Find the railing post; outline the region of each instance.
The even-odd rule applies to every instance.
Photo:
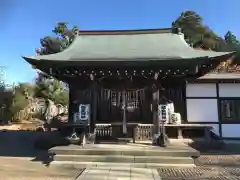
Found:
[[[136,130],[137,126],[134,126],[133,129],[133,143],[137,142],[136,141]]]
[[[182,128],[178,127],[177,128],[177,138],[179,139],[183,139],[182,130]]]

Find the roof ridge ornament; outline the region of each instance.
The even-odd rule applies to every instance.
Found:
[[[182,31],[183,30],[179,27],[173,27],[172,29],[172,33],[177,34],[183,34]]]
[[[77,26],[75,26],[71,29],[66,25],[69,23],[63,22],[58,22],[55,27],[52,31],[56,36],[55,37],[47,36],[41,39],[40,40],[41,47],[36,49],[36,52],[38,56],[41,55],[45,55],[54,54],[63,51],[69,47],[73,41],[74,41],[75,37],[79,35],[79,30]]]

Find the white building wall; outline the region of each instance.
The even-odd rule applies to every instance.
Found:
[[[240,124],[222,124],[222,137],[229,138],[239,138],[240,136]]]
[[[189,123],[194,122],[194,123],[201,122],[214,122],[218,123],[218,112],[217,99],[187,99],[187,118]]]
[[[190,84],[186,84],[186,101],[187,115],[187,119],[189,123],[207,123],[213,127],[212,131],[218,135],[220,135],[219,127],[221,127],[221,134],[223,138],[240,138],[240,124],[222,124],[219,122],[218,111],[217,87],[215,83],[209,84],[201,84],[194,83]],[[219,98],[229,98],[227,97],[236,98],[240,98],[240,84],[227,83],[219,84]]]
[[[217,97],[216,88],[216,84],[187,84],[186,89],[186,97]]]
[[[213,128],[212,131],[218,135],[220,135],[219,128],[218,106],[217,95],[217,91],[216,84],[202,84],[204,83],[199,84],[193,83],[195,84],[187,84],[186,87],[186,97],[187,115],[187,119],[189,123],[213,123],[211,124]]]
[[[240,84],[230,83],[223,83],[225,84],[221,83],[223,84],[219,84],[219,97],[240,97]]]

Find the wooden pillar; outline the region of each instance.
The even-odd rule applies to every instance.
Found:
[[[158,111],[159,95],[159,91],[157,81],[158,76],[157,72],[154,76],[154,79],[152,85],[152,110],[153,126],[153,135],[161,133],[158,131],[160,130],[160,126],[158,118]]]
[[[92,74],[91,77],[90,77],[92,81],[91,90],[91,111],[90,126],[90,132],[93,133],[95,128],[95,125],[97,120],[97,116],[98,100],[98,85]]]
[[[127,114],[127,101],[126,92],[124,89],[123,93],[123,97],[122,95],[123,99],[123,118],[122,125],[123,131],[123,135],[126,135],[127,133],[127,119],[126,114],[127,116],[126,112]]]
[[[73,103],[74,99],[73,94],[73,88],[69,83],[69,96],[68,111],[68,121],[69,123],[73,123],[74,121],[74,116],[73,118],[74,114],[74,105],[73,107],[74,104]]]

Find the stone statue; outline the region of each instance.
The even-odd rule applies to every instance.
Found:
[[[46,99],[46,109],[44,115],[44,119],[45,119],[47,124],[51,124],[51,121],[55,115],[55,107],[54,102],[48,99],[47,101]]]

